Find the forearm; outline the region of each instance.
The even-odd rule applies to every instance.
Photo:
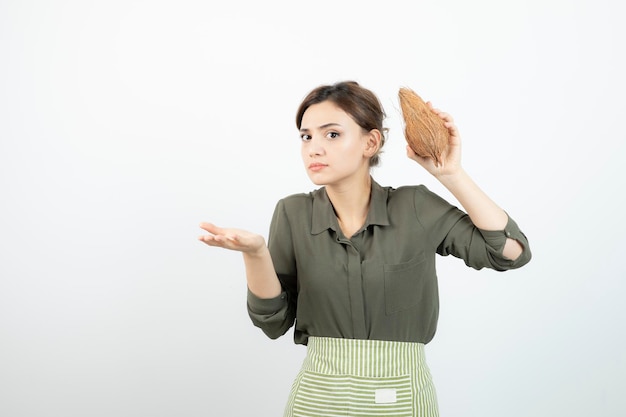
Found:
[[[502,208],[501,208],[487,196],[464,170],[460,170],[457,174],[443,176],[437,179],[450,191],[463,207],[476,227],[485,230],[502,230],[506,225],[508,217]]]
[[[460,170],[457,174],[443,176],[438,179],[455,197],[463,207],[471,219],[473,224],[480,229],[492,231],[504,229],[508,221],[508,216],[505,211],[501,208],[486,194],[480,188],[464,170]],[[504,257],[514,260],[518,258],[522,252],[523,248],[520,243],[513,239],[508,238],[506,242],[502,253]]]
[[[265,245],[257,252],[251,253],[245,252],[243,253],[248,289],[255,295],[260,298],[273,298],[278,296],[282,292],[282,288],[275,271],[269,251]]]

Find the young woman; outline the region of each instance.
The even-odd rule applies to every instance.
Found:
[[[424,358],[424,346],[434,337],[438,315],[438,297],[435,256],[451,254],[477,270],[486,267],[502,271],[523,266],[531,257],[527,239],[513,220],[479,188],[462,168],[460,136],[451,116],[434,108],[451,133],[449,151],[438,166],[431,159],[419,157],[407,145],[407,154],[435,177],[458,199],[465,211],[456,208],[421,185],[395,188],[379,186],[371,177],[370,168],[378,163],[380,151],[385,142],[384,113],[377,96],[354,81],[316,87],[302,102],[297,112],[296,123],[302,139],[301,156],[309,177],[319,188],[311,193],[288,196],[278,202],[271,222],[268,245],[259,234],[202,223],[200,227],[208,233],[199,238],[205,244],[243,252],[248,286],[248,309],[252,322],[272,338],[279,337],[295,324],[294,341],[307,346],[307,354],[287,402],[284,416],[438,416],[434,386]]]

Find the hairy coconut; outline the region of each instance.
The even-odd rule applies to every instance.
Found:
[[[399,89],[398,94],[405,126],[405,139],[414,152],[419,156],[432,158],[438,166],[441,162],[442,154],[448,150],[450,134],[443,121],[434,111],[432,111],[419,95],[409,88],[404,87]]]

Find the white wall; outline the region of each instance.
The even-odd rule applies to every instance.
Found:
[[[519,222],[532,244],[534,259],[527,267],[505,273],[471,270],[453,258],[440,258],[441,314],[438,334],[426,350],[438,391],[442,416],[614,416],[626,414],[626,365],[623,298],[626,287],[624,206],[626,139],[623,120],[626,104],[623,13],[617,0],[476,1],[292,2],[120,1],[1,1],[0,7],[0,416],[278,416],[305,352],[287,336],[272,342],[250,324],[245,308],[245,283],[240,255],[204,246],[196,240],[200,220],[266,233],[276,200],[290,193],[313,190],[299,161],[299,141],[293,118],[299,101],[313,86],[352,78],[377,92],[387,111],[390,138],[375,178],[385,186],[422,183],[454,201],[426,172],[405,157],[396,93],[399,86],[409,86],[455,117],[464,141],[464,164],[478,183]]]

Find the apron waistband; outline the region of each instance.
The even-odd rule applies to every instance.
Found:
[[[381,377],[413,374],[416,370],[426,368],[424,349],[424,344],[420,343],[372,340],[348,339],[321,337],[309,337],[307,347],[307,355],[303,364],[303,370],[333,375],[354,375],[368,377]]]

